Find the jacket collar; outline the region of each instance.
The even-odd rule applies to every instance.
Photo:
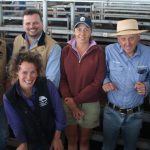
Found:
[[[42,34],[37,44],[39,46],[45,45],[45,36],[46,36],[43,30],[42,33]],[[24,39],[25,40],[26,35],[25,31],[22,35],[22,36]]]

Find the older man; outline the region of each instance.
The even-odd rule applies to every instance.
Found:
[[[103,150],[114,150],[116,146],[117,137],[118,137],[120,130],[124,141],[124,150],[136,150],[136,145],[142,124],[142,116],[143,114],[142,109],[142,105],[144,101],[144,97],[146,96],[150,89],[150,58],[149,60],[150,52],[150,47],[144,45],[140,43],[140,34],[147,31],[145,30],[139,30],[137,21],[133,19],[125,19],[127,20],[117,21],[117,33],[114,34],[115,37],[117,35],[118,43],[108,45],[106,48],[107,75],[104,81],[103,86],[104,91],[107,92],[108,102],[106,106],[104,111],[103,130],[104,137]]]

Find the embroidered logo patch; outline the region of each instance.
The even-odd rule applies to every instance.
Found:
[[[85,17],[81,17],[80,20],[82,22],[86,21],[85,20]]]
[[[48,99],[44,96],[40,96],[39,99],[39,106],[42,107],[47,105],[48,103]]]

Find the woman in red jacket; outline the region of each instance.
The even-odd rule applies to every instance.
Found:
[[[79,17],[75,18],[74,31],[74,36],[62,50],[61,63],[61,72],[60,91],[62,95],[64,101],[64,105],[67,117],[67,127],[65,131],[67,137],[68,143],[68,150],[77,150],[78,143],[80,150],[89,150],[89,142],[91,131],[91,129],[99,125],[99,119],[100,107],[99,103],[100,95],[100,91],[105,74],[105,60],[104,53],[101,47],[98,46],[95,41],[91,39],[92,27],[91,19],[84,16]]]

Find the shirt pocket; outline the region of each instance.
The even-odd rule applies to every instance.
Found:
[[[121,72],[123,71],[123,67],[121,63],[116,61],[112,61],[109,63],[109,67],[110,71],[114,71]]]
[[[137,66],[138,82],[139,81],[145,81],[146,78],[148,73],[148,66],[143,66],[145,65],[141,66]]]

